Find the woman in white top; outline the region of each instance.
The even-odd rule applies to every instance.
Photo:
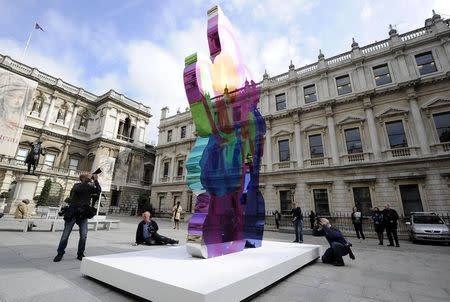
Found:
[[[172,212],[172,217],[174,224],[173,229],[179,229],[179,223],[182,210],[182,206],[181,208],[180,203],[179,200],[176,205],[173,207]]]

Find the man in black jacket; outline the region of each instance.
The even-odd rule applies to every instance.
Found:
[[[396,247],[399,247],[399,242],[397,232],[397,226],[398,226],[397,222],[399,217],[397,212],[393,209],[391,209],[389,204],[387,204],[382,212],[383,218],[384,224],[385,222],[386,233],[389,241],[389,245],[387,246],[394,246],[394,239],[395,241]]]
[[[314,227],[313,232],[314,236],[325,236],[331,247],[327,249],[322,257],[322,262],[332,264],[336,266],[343,266],[345,265],[342,257],[348,254],[352,260],[356,259],[351,250],[351,244],[347,241],[343,235],[340,230],[331,225],[327,218],[320,218],[316,220],[318,225]]]
[[[98,175],[82,174],[79,178],[81,182],[74,185],[70,193],[70,205],[66,210],[64,215],[65,225],[57,251],[57,254],[54,259],[54,262],[58,262],[62,260],[68,241],[70,234],[75,223],[79,226],[80,239],[78,244],[77,259],[81,261],[84,256],[84,252],[87,238],[88,228],[88,218],[92,218],[93,214],[90,205],[90,201],[93,194],[101,194],[101,188],[98,182]],[[90,184],[93,179],[94,185]]]
[[[158,234],[157,232],[159,228],[156,222],[151,219],[151,215],[149,211],[145,211],[142,215],[143,220],[139,223],[137,228],[136,235],[136,244],[155,245],[178,244],[179,241]]]
[[[300,207],[299,206],[295,206],[295,203],[292,204],[293,207],[291,211],[292,217],[292,221],[294,225],[295,236],[295,240],[292,242],[296,242],[303,243],[303,215]]]

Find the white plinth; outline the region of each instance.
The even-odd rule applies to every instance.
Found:
[[[185,302],[204,301],[225,302],[240,301],[258,292],[319,257],[319,246],[305,244],[264,241],[262,248],[246,249],[242,252],[209,259],[192,258],[186,251],[186,246],[152,248],[142,251],[84,258],[81,265],[81,273],[133,294],[155,302],[164,301],[181,301]]]

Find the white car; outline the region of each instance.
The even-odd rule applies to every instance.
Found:
[[[426,241],[443,242],[450,243],[450,231],[449,226],[445,224],[444,220],[436,214],[432,212],[412,212],[410,222],[406,222],[408,231],[409,239],[414,242],[421,241]]]

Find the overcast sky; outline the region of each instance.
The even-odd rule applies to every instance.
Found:
[[[431,17],[431,10],[435,9],[444,18],[450,18],[450,0],[378,0],[374,1],[362,0],[291,0],[241,0],[219,1],[200,0],[186,1],[108,0],[45,0],[0,0],[0,53],[21,61],[27,38],[36,20],[45,32],[35,30],[24,63],[99,95],[113,89],[147,105],[151,106],[153,115],[147,132],[149,141],[156,141],[161,108],[169,105],[171,115],[176,113],[177,109],[184,111],[188,104],[185,96],[182,78],[185,57],[197,51],[207,54],[206,27],[206,11],[215,4],[219,4],[236,29],[244,58],[254,76],[255,83],[261,80],[265,68],[271,76],[288,71],[290,59],[298,67],[317,61],[319,47],[327,58],[349,50],[353,36],[361,46],[388,38],[388,25],[392,24],[402,33],[423,26],[425,19]]]

